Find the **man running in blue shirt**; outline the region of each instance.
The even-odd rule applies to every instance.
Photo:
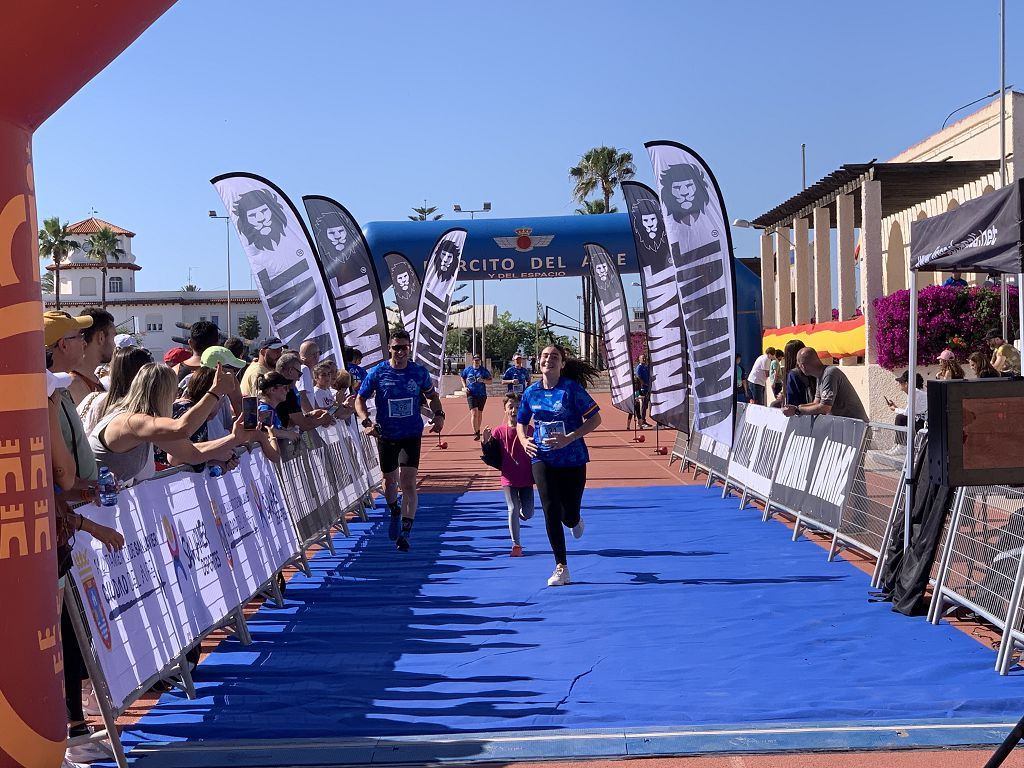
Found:
[[[389,345],[390,358],[371,369],[361,384],[355,403],[355,410],[365,433],[376,435],[381,468],[384,478],[384,496],[390,510],[389,536],[399,551],[407,552],[417,505],[416,483],[423,428],[420,406],[422,396],[427,398],[433,413],[431,432],[440,433],[445,419],[440,399],[427,370],[422,366],[409,360],[411,349],[410,335],[400,329],[392,334]],[[375,397],[376,423],[369,417],[366,401],[371,396]],[[402,493],[401,506],[398,501],[399,489]]]
[[[473,355],[473,366],[467,366],[460,374],[463,380],[468,404],[471,414],[472,427],[474,431],[474,440],[480,441],[481,433],[482,414],[487,400],[487,383],[493,379],[489,370],[482,366],[482,361],[480,355]]]
[[[517,353],[514,357],[514,364],[507,369],[503,374],[502,383],[507,384],[507,392],[522,395],[526,387],[530,385],[531,373],[523,364],[523,356]]]

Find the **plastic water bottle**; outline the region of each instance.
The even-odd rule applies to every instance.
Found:
[[[210,465],[208,472],[209,477],[215,478],[223,476],[223,467],[216,465]]]
[[[101,506],[116,506],[118,499],[116,476],[105,466],[100,466],[97,484],[97,493]]]

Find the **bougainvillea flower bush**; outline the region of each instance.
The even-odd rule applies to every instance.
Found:
[[[970,286],[929,286],[920,290],[918,295],[917,364],[932,365],[941,351],[949,347],[962,363],[974,351],[990,352],[983,338],[987,330],[1001,326],[999,289]],[[910,296],[908,289],[875,300],[876,320],[875,334],[878,353],[878,363],[889,370],[906,367],[909,346]],[[1017,312],[1018,290],[1016,286],[1008,286],[1009,323],[1011,336],[1017,338],[1018,316]]]

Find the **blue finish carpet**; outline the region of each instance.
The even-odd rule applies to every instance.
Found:
[[[895,722],[935,718],[956,722],[1020,716],[1020,679],[993,673],[994,652],[949,626],[934,627],[867,600],[868,576],[845,562],[827,562],[823,549],[805,540],[793,544],[787,527],[762,523],[756,510],[738,511],[736,500],[699,487],[588,490],[585,496],[586,535],[578,542],[569,537],[570,587],[546,588],[553,564],[538,506],[536,518],[523,524],[524,558],[512,559],[501,493],[423,494],[409,554],[396,553],[380,511],[337,540],[338,555],[321,552],[312,561],[313,577],[297,576],[288,583],[286,608],[263,607],[251,620],[252,645],[225,640],[195,672],[199,699],[167,693],[150,713],[123,733],[126,745],[148,741],[399,736],[474,732],[705,726],[724,723]]]

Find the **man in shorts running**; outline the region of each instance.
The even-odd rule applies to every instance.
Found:
[[[390,510],[389,538],[396,542],[397,549],[403,553],[409,550],[409,539],[417,507],[416,483],[423,428],[420,405],[422,396],[426,397],[433,412],[431,432],[440,433],[445,419],[440,399],[427,370],[422,366],[409,360],[411,349],[410,335],[405,331],[399,330],[392,334],[389,345],[390,358],[371,369],[361,384],[354,405],[364,433],[376,435],[381,469],[384,479],[384,496]],[[376,424],[369,416],[366,402],[372,396],[376,400]],[[401,505],[398,500],[400,489],[402,494]]]
[[[473,355],[473,365],[465,367],[460,375],[464,381],[467,403],[470,409],[472,426],[474,433],[474,440],[480,441],[481,436],[482,415],[487,399],[487,383],[493,379],[489,370],[482,366],[482,361],[480,355]]]

